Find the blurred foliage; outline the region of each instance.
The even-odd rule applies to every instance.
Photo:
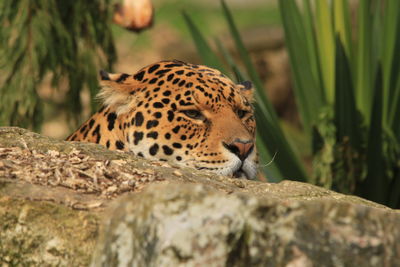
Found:
[[[206,65],[219,69],[226,74],[236,78],[237,83],[244,80],[251,80],[256,90],[255,95],[256,100],[255,104],[255,112],[257,123],[257,146],[259,154],[260,166],[270,181],[279,181],[289,176],[293,180],[306,181],[306,174],[297,157],[282,130],[278,119],[276,113],[267,97],[265,88],[251,61],[248,53],[239,34],[231,13],[226,4],[222,2],[223,15],[226,20],[238,53],[243,63],[245,71],[242,71],[238,64],[234,63],[233,57],[217,38],[217,45],[224,60],[220,59],[217,53],[214,52],[197,27],[190,16],[184,12],[183,15],[195,43],[200,56]],[[226,70],[231,70],[228,74]]]
[[[41,0],[30,1],[18,0],[1,0],[0,5],[0,65],[2,72],[0,79],[0,125],[16,125],[39,130],[43,117],[42,101],[38,97],[37,89],[45,77],[50,77],[53,90],[60,90],[65,83],[68,85],[68,90],[64,103],[70,119],[76,123],[79,119],[81,112],[80,94],[85,87],[89,89],[92,100],[98,91],[97,72],[101,65],[110,69],[112,64],[117,59],[110,28],[111,10],[110,0],[83,1]]]
[[[295,92],[305,131],[313,134],[314,152],[314,173],[313,182],[346,193],[356,194],[371,200],[393,207],[400,207],[400,88],[400,65],[398,59],[400,55],[400,2],[396,0],[363,0],[351,5],[355,1],[339,0],[330,2],[326,0],[316,1],[306,0],[298,2],[291,0],[279,1],[295,86]],[[357,23],[351,24],[351,8],[356,12]]]
[[[123,29],[115,27],[115,36],[123,39],[124,43],[137,49],[149,49],[155,47],[154,38],[155,32],[158,33],[157,28],[167,29],[167,35],[170,30],[177,34],[177,38],[183,46],[190,42],[190,34],[187,30],[186,25],[180,14],[184,10],[190,14],[192,19],[196,21],[198,25],[202,25],[202,32],[207,35],[217,35],[224,31],[224,19],[221,15],[219,2],[210,0],[205,1],[191,0],[153,0],[155,17],[153,30],[141,32],[139,35],[127,35]],[[231,8],[235,15],[235,20],[239,27],[248,29],[262,25],[280,25],[280,16],[278,6],[272,1],[251,1],[246,3],[239,1],[231,1],[236,2]]]
[[[400,62],[400,0],[371,0],[359,1],[354,9],[357,13],[357,25],[352,24],[350,14],[350,1],[344,0],[331,1],[325,0],[310,1],[282,0],[279,4],[295,87],[295,94],[304,129],[312,141],[314,154],[313,165],[313,176],[307,179],[298,163],[297,157],[285,139],[274,111],[264,93],[264,89],[244,47],[226,4],[222,0],[222,9],[242,64],[235,63],[229,53],[217,39],[217,46],[224,60],[220,60],[195,25],[191,17],[184,13],[185,19],[201,56],[206,64],[222,69],[229,69],[232,75],[240,80],[250,78],[254,83],[257,90],[256,116],[258,128],[257,143],[262,163],[273,158],[272,164],[263,169],[271,181],[284,179],[306,180],[345,193],[356,194],[371,200],[393,207],[400,208]],[[243,64],[246,72],[240,71]]]
[[[192,1],[170,0],[168,1],[162,1],[157,12],[158,19],[167,21],[187,37],[187,32],[185,26],[179,14],[183,9],[191,14],[191,18],[197,21],[201,25],[205,34],[216,34],[224,29],[224,21],[221,15],[219,1]],[[250,0],[246,3],[237,0],[237,3],[231,7],[232,11],[235,12],[235,20],[240,27],[247,28],[266,24],[271,25],[278,25],[280,21],[279,11],[276,5],[272,4],[267,1],[255,1],[253,4]],[[155,1],[155,5],[157,6],[157,1]]]

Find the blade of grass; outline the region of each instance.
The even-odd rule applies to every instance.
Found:
[[[244,64],[250,79],[254,84],[257,90],[257,97],[260,98],[266,109],[268,117],[274,122],[278,122],[277,116],[274,109],[269,101],[266,96],[265,91],[263,87],[263,84],[256,71],[253,65],[245,47],[240,37],[240,35],[236,27],[231,14],[225,2],[222,0],[221,2],[224,15],[228,23],[228,26],[240,56]]]
[[[294,78],[296,99],[301,116],[304,128],[306,132],[311,133],[312,124],[316,121],[318,112],[325,103],[325,98],[320,76],[318,62],[318,55],[314,52],[316,47],[311,18],[311,11],[307,9],[310,7],[306,5],[306,13],[303,26],[303,20],[295,1],[291,0],[279,1],[281,15],[283,24],[285,31],[285,37],[290,59],[292,74]]]
[[[219,70],[223,73],[227,73],[226,72],[222,64],[215,53],[213,51],[201,33],[192,20],[186,13],[187,12],[183,11],[182,14],[191,34],[197,49],[204,63],[205,64],[211,67],[215,68]]]
[[[382,28],[383,28],[382,7],[382,3],[378,1],[373,1],[371,6],[370,11],[372,15],[372,26],[370,30],[372,38],[371,61],[371,72],[372,76],[371,81],[371,95],[370,104],[372,108],[372,97],[374,94],[374,84],[375,80],[374,79],[378,69],[378,65],[382,63],[383,45],[383,41],[384,36]],[[369,114],[365,114],[365,116],[369,117],[370,113]]]
[[[391,186],[390,187],[390,194],[388,202],[388,206],[393,208],[398,209],[400,208],[400,172],[397,172],[397,176],[396,174],[393,178],[394,179]]]
[[[317,36],[318,50],[320,62],[321,71],[324,85],[326,98],[328,103],[333,103],[334,99],[335,62],[335,55],[334,38],[332,22],[332,18],[328,2],[325,0],[319,0],[315,1],[316,5],[316,19],[315,23]]]
[[[226,62],[231,69],[235,76],[237,82],[239,83],[246,80],[245,76],[244,75],[237,65],[234,61],[228,50],[224,47],[222,43],[216,37],[215,41],[217,48],[219,52],[223,57]]]
[[[229,28],[237,49],[249,75],[255,86],[256,90],[256,101],[255,105],[256,113],[256,118],[258,122],[263,122],[258,124],[258,129],[260,133],[262,133],[261,137],[269,152],[271,154],[279,150],[280,152],[280,156],[276,158],[275,162],[284,176],[286,178],[294,180],[305,181],[306,179],[306,175],[304,170],[300,164],[298,159],[286,139],[281,128],[275,111],[265,95],[265,90],[261,81],[255,69],[245,48],[235,24],[232,16],[227,6],[224,1],[221,1],[224,15],[228,23]]]
[[[335,67],[336,65],[335,74],[335,105],[334,103],[335,120],[337,140],[341,142],[346,138],[348,138],[353,148],[359,149],[361,145],[361,133],[358,116],[358,112],[355,105],[354,92],[350,67],[345,51],[339,36],[336,36],[336,53]]]
[[[383,171],[382,146],[382,118],[383,112],[382,108],[383,102],[382,95],[383,83],[382,70],[380,65],[378,68],[374,89],[374,97],[370,121],[373,127],[370,127],[368,137],[367,160],[367,175],[363,185],[363,196],[373,201],[384,204],[385,202],[388,191],[388,181]]]
[[[399,124],[400,118],[400,74],[399,72],[396,86],[394,88],[394,95],[392,99],[392,106],[391,111],[389,115],[389,124],[391,127],[398,142],[400,142],[400,122]]]
[[[372,71],[372,56],[371,58],[372,42],[371,29],[372,25],[371,23],[372,19],[370,12],[371,0],[364,0],[359,2],[358,15],[358,33],[357,54],[356,77],[356,94],[357,106],[364,115],[368,125],[369,123],[369,116],[371,108],[372,90],[373,90],[372,83],[372,78],[374,73]]]
[[[389,36],[394,38],[394,42],[393,53],[392,55],[385,54],[383,56],[383,60],[391,61],[390,66],[387,66],[386,67],[387,72],[390,72],[390,78],[384,77],[385,81],[385,86],[388,86],[388,96],[386,101],[388,104],[388,106],[384,106],[388,111],[388,124],[392,129],[395,134],[398,141],[400,142],[400,124],[397,122],[400,121],[400,63],[398,59],[400,56],[400,15],[398,12],[397,18],[392,21],[395,25],[394,29],[390,32],[393,34]],[[395,1],[396,5],[399,2]],[[390,64],[387,61],[386,63],[388,65]],[[389,35],[389,33],[386,34]]]
[[[386,4],[384,20],[383,35],[382,63],[384,88],[383,103],[384,111],[383,109],[384,118],[387,118],[391,104],[391,100],[393,96],[393,88],[396,84],[396,80],[393,76],[398,77],[399,74],[398,69],[398,59],[395,54],[399,55],[399,51],[395,51],[398,49],[398,44],[396,45],[398,41],[399,37],[399,17],[400,1],[394,0],[387,0]]]
[[[304,20],[305,34],[308,45],[307,44],[308,50],[308,56],[310,60],[310,65],[312,70],[313,76],[316,82],[316,88],[311,93],[316,94],[320,98],[318,100],[323,107],[326,103],[326,99],[325,92],[323,85],[321,73],[320,60],[316,51],[318,51],[317,43],[315,33],[314,22],[313,11],[311,7],[310,0],[306,0],[304,3]],[[296,15],[297,11],[294,15],[298,16],[300,15]],[[287,1],[281,1],[283,3]],[[288,19],[290,21],[290,15]]]
[[[266,148],[266,147],[258,133],[256,141],[259,157],[259,169],[260,169],[265,173],[266,177],[269,182],[279,182],[283,180],[284,176],[275,162],[275,153],[271,155],[267,149]]]
[[[263,143],[262,135],[258,129],[257,134],[256,142],[258,154],[259,162],[259,167],[265,174],[269,182],[278,182],[284,179],[284,175],[274,161],[274,157],[275,153],[273,151],[269,152],[266,147],[268,147]],[[216,44],[219,51],[223,56],[225,60],[236,75],[237,82],[246,80],[246,78],[235,63],[232,57],[229,52],[222,44],[217,38],[216,40]]]
[[[333,0],[334,27],[335,33],[339,35],[345,49],[347,57],[350,59],[349,62],[352,62],[353,57],[352,52],[351,28],[350,25],[350,18],[348,6],[348,0]]]
[[[213,60],[217,58],[214,52],[210,47],[206,40],[202,36],[200,32],[192,21],[189,16],[185,14],[186,18],[185,19],[193,36],[194,42],[200,42],[200,45],[196,45],[199,53],[202,59],[205,64],[212,64],[221,70],[221,67],[217,67],[223,65],[219,62],[216,62]],[[276,166],[272,166],[263,169],[268,171],[266,172],[267,176],[273,179],[278,181],[283,179],[285,177],[279,172],[279,168]],[[258,148],[263,152],[261,159],[265,161],[271,158],[270,154],[265,148],[260,145],[261,144],[263,145],[261,138],[257,138],[261,140],[258,142]],[[241,73],[237,71],[236,75],[239,75],[239,79],[244,79]],[[268,128],[273,128],[273,125]]]

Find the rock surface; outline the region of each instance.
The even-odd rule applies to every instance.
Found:
[[[188,169],[179,169],[164,163],[147,161],[135,158],[128,153],[113,152],[94,144],[70,143],[50,139],[19,128],[2,127],[0,131],[0,262],[2,266],[88,266],[92,258],[92,266],[233,266],[400,266],[400,213],[375,203],[356,197],[343,195],[308,184],[286,181],[275,184],[238,180]],[[98,227],[103,220],[104,226]]]
[[[261,198],[245,193],[224,194],[207,186],[177,183],[150,186],[143,192],[125,199],[109,218],[105,231],[97,249],[92,266],[278,266],[400,266],[400,219],[399,214],[382,209],[327,199],[316,199],[309,201],[306,197],[295,200],[284,198],[277,200],[269,197]],[[290,183],[295,189],[298,183]]]

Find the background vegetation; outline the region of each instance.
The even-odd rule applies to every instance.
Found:
[[[255,84],[257,91],[258,148],[264,161],[279,149],[280,154],[274,160],[276,172],[271,174],[278,178],[289,177],[300,180],[306,180],[345,193],[357,194],[380,203],[395,207],[400,207],[400,133],[399,129],[400,113],[399,107],[400,95],[400,65],[398,59],[400,51],[400,1],[360,1],[356,15],[357,23],[352,24],[350,14],[351,5],[349,1],[343,0],[333,1],[301,1],[287,0],[279,2],[295,87],[295,94],[305,133],[309,135],[313,146],[313,173],[307,178],[302,171],[289,144],[284,142],[285,138],[270,103],[263,93],[265,91],[244,47],[226,3],[222,2],[222,9],[247,75]],[[189,17],[185,16],[200,54],[205,62],[218,68],[224,68]],[[244,78],[239,66],[232,61],[227,51],[222,51],[226,61],[239,80]]]
[[[39,98],[37,88],[45,78],[49,78],[52,90],[62,90],[67,83],[67,92],[64,99],[61,103],[67,111],[68,119],[76,124],[80,119],[82,108],[79,98],[81,92],[85,87],[89,90],[91,98],[95,96],[98,90],[97,77],[97,71],[99,67],[111,66],[116,57],[113,39],[110,28],[109,0],[83,1],[76,1],[40,0],[36,1],[12,0],[2,0],[0,4],[0,62],[2,73],[0,80],[0,125],[15,125],[32,128],[38,130],[43,122],[43,99]]]
[[[309,182],[346,193],[356,194],[393,207],[400,207],[400,104],[400,65],[398,60],[400,51],[400,3],[396,0],[373,0],[353,1],[341,0],[229,1],[229,8],[224,2],[204,1],[154,0],[155,19],[153,28],[138,35],[130,33],[110,24],[113,0],[79,1],[68,2],[57,0],[43,1],[2,0],[0,4],[0,23],[7,26],[0,28],[0,125],[16,125],[39,130],[45,120],[44,133],[63,138],[95,108],[96,103],[91,100],[98,90],[97,73],[100,68],[134,73],[138,68],[161,59],[174,58],[199,63],[199,56],[203,63],[218,68],[238,81],[251,79],[257,90],[256,116],[258,122],[257,143],[261,161],[260,167],[270,182],[290,179]],[[254,47],[248,52],[250,31],[271,26],[283,27],[289,55],[296,102],[301,121],[289,124],[277,115],[275,102],[270,99],[271,89],[265,86],[268,75],[260,67],[260,53],[254,55]],[[57,132],[61,121],[68,122],[69,127]],[[198,55],[194,54],[190,40],[194,40]],[[56,128],[47,127],[49,121],[57,121]]]

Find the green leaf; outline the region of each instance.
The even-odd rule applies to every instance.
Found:
[[[256,140],[259,162],[259,167],[265,174],[269,182],[278,182],[285,178],[284,174],[280,170],[274,159],[278,151],[272,152],[274,151],[269,152],[266,145],[263,141],[263,136],[261,127],[258,127],[257,132],[257,136]],[[216,40],[217,47],[230,67],[233,71],[235,75],[238,82],[246,80],[245,76],[240,70],[233,60],[232,56],[230,54],[227,50],[222,44],[219,40]]]
[[[215,41],[217,48],[220,53],[223,57],[226,62],[231,69],[235,76],[236,80],[236,82],[240,83],[241,82],[247,80],[242,72],[239,68],[237,64],[236,65],[232,57],[229,52],[219,40],[219,39],[216,38]]]
[[[223,11],[223,15],[225,16],[230,31],[238,52],[244,64],[250,79],[254,83],[256,90],[256,97],[261,99],[262,103],[263,103],[266,114],[271,120],[277,122],[277,117],[276,113],[271,104],[267,98],[265,91],[263,87],[263,84],[256,71],[253,65],[245,47],[238,31],[235,25],[232,15],[224,1],[221,1]]]
[[[187,24],[191,33],[197,49],[203,61],[206,65],[211,65],[221,70],[222,63],[219,62],[216,55],[198,29],[187,14],[183,13],[185,17],[186,24]],[[238,80],[244,80],[246,79],[233,60],[226,49],[217,41],[217,46],[220,50],[231,68],[234,72]],[[264,172],[267,176],[270,181],[278,181],[283,180],[284,176],[279,170],[274,161],[268,166],[262,168]],[[260,136],[259,131],[260,127],[258,127],[257,133],[257,148],[260,154],[260,158],[261,166],[263,162],[269,162],[272,158],[268,150]],[[257,121],[260,121],[257,116],[256,115]]]
[[[388,205],[390,207],[397,208],[397,210],[400,206],[400,172],[397,172],[397,174],[394,178],[393,176],[393,181],[389,188],[392,189],[389,191],[391,191],[389,196]]]
[[[396,80],[399,75],[399,69],[398,56],[400,56],[399,45],[399,36],[400,32],[399,27],[399,23],[400,1],[394,0],[388,0],[386,3],[385,13],[383,27],[383,36],[382,41],[383,45],[382,52],[382,58],[383,80],[384,85],[383,106],[384,107],[383,114],[384,118],[387,118],[389,111],[390,107],[392,107],[391,102],[396,84]]]
[[[198,52],[200,55],[203,61],[207,66],[215,68],[219,70],[223,73],[226,73],[223,66],[217,56],[210,47],[209,45],[203,36],[190,17],[183,10],[182,14],[188,27],[195,44]]]
[[[374,98],[370,121],[373,127],[370,127],[368,135],[367,162],[367,176],[362,187],[364,196],[373,201],[384,204],[388,195],[388,183],[387,178],[383,172],[384,168],[383,164],[382,143],[383,132],[382,127],[383,103],[382,97],[383,87],[383,83],[382,70],[381,66],[378,66],[374,90]]]
[[[345,52],[344,47],[338,35],[336,39],[335,82],[335,102],[334,109],[337,140],[339,143],[348,138],[353,148],[358,149],[361,147],[361,140],[360,123],[358,117],[358,112],[355,104],[354,91],[352,80],[351,72],[348,59]]]
[[[291,0],[279,1],[281,15],[285,32],[285,38],[290,57],[291,68],[294,81],[295,88],[294,92],[296,96],[296,101],[298,105],[304,128],[310,135],[313,124],[317,119],[318,113],[322,107],[326,104],[324,93],[324,88],[320,78],[320,70],[318,56],[316,49],[316,44],[313,27],[311,10],[308,1],[305,1],[305,16],[302,18],[295,1]]]
[[[385,32],[385,42],[386,46],[383,53],[384,82],[386,93],[384,105],[385,111],[387,110],[388,125],[392,128],[399,142],[400,142],[400,124],[397,122],[400,121],[400,63],[398,59],[400,56],[400,15],[397,9],[395,16],[394,14],[387,16],[393,17],[390,21],[387,19],[388,28]],[[398,5],[399,1],[388,1],[390,2],[387,4]]]
[[[333,31],[332,18],[329,5],[326,0],[319,0],[315,2],[316,4],[316,18],[315,23],[318,48],[322,78],[328,103],[333,103],[334,99],[335,62],[335,44]]]
[[[310,67],[312,71],[313,78],[316,84],[314,89],[307,89],[312,92],[308,96],[315,95],[319,98],[315,100],[320,102],[323,107],[326,103],[325,89],[322,81],[320,61],[317,51],[318,50],[316,37],[315,34],[313,11],[311,7],[310,0],[305,0],[304,3],[305,4],[304,9],[304,18],[303,18],[305,30],[305,34],[307,43],[308,55]],[[298,15],[296,16],[300,16],[300,14],[297,10]],[[298,21],[301,19],[299,18],[296,20]],[[284,0],[280,2],[285,2]],[[293,50],[298,51],[294,49],[294,47]],[[314,109],[314,113],[316,113]]]
[[[371,29],[372,25],[372,16],[370,15],[370,11],[371,1],[369,0],[359,1],[358,16],[358,29],[357,52],[356,94],[357,106],[360,110],[366,117],[367,123],[369,120],[368,114],[370,114],[371,106],[371,101],[373,93],[372,78],[374,74],[373,70],[372,61],[372,33]]]
[[[275,162],[279,168],[283,176],[278,178],[283,178],[302,181],[306,181],[306,175],[297,157],[293,151],[284,135],[275,112],[265,93],[265,90],[262,82],[253,65],[234,22],[232,15],[224,1],[221,1],[224,15],[227,21],[233,39],[241,59],[244,63],[248,75],[254,84],[256,89],[256,101],[255,105],[256,117],[258,124],[258,131],[263,142],[265,144],[270,155],[275,153],[277,151],[278,154],[275,158]]]
[[[338,34],[345,49],[347,55],[351,63],[353,58],[352,51],[351,27],[350,22],[350,17],[348,4],[348,0],[333,0],[334,22],[334,26],[335,34]]]
[[[399,73],[397,81],[397,83],[394,87],[394,95],[392,99],[392,107],[390,111],[389,118],[389,124],[394,133],[396,138],[399,143],[400,141],[400,122],[399,124],[400,118],[400,73]]]
[[[277,151],[273,154],[268,153],[270,152],[266,149],[267,146],[263,143],[263,139],[261,138],[259,133],[257,133],[257,138],[256,140],[259,157],[259,169],[261,169],[269,182],[280,182],[284,178],[284,174],[280,171],[279,167],[275,162],[275,158],[278,152]]]

